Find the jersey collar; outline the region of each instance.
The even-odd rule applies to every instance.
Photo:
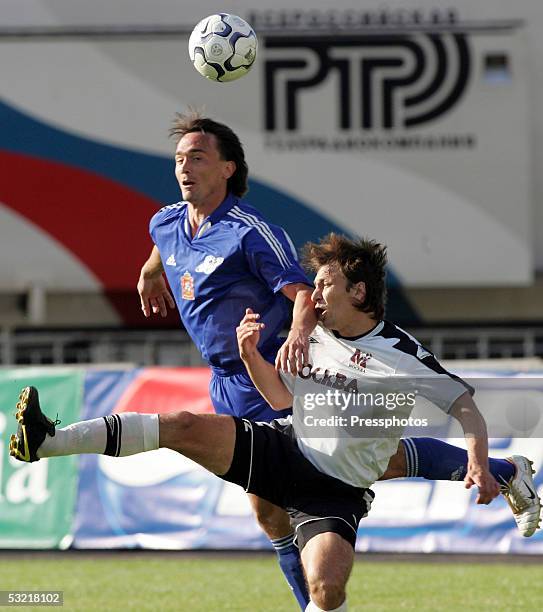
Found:
[[[191,234],[188,221],[188,206],[185,210],[184,230],[187,237],[191,240],[201,237],[210,227],[216,223],[230,211],[240,200],[230,192],[228,192],[226,197],[214,211],[202,221],[194,238],[190,239],[190,234]]]
[[[205,222],[210,222],[212,225],[217,222],[231,210],[233,206],[237,204],[238,198],[232,194],[233,193],[228,192],[227,196],[219,206],[206,218]]]
[[[336,338],[345,340],[350,341],[356,341],[365,338],[371,337],[377,334],[382,330],[385,321],[379,321],[373,328],[366,332],[357,336],[351,337],[346,337],[341,335],[335,330],[330,330]]]

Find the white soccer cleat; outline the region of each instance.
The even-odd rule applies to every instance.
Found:
[[[515,455],[506,459],[515,467],[515,474],[508,483],[501,485],[501,492],[507,501],[512,510],[517,526],[521,534],[525,537],[529,537],[533,535],[539,526],[540,522],[541,506],[541,501],[537,494],[532,476],[535,472],[532,467],[533,462],[523,456]]]

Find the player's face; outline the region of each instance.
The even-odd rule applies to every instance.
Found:
[[[182,137],[177,146],[175,158],[175,174],[182,192],[183,199],[196,206],[212,206],[220,204],[227,194],[227,181],[235,170],[235,162],[222,160],[214,134],[189,133]]]
[[[356,289],[352,288],[348,289],[348,281],[336,264],[322,266],[318,271],[314,281],[315,287],[312,298],[319,319],[327,328],[341,331],[349,328],[352,322],[353,316],[357,311],[353,305]]]

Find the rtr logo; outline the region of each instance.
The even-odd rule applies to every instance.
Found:
[[[284,130],[294,132],[301,129],[301,115],[307,113],[311,103],[311,89],[325,83],[334,89],[337,102],[328,119],[330,126],[339,130],[391,130],[397,128],[410,128],[431,122],[451,110],[465,93],[471,70],[470,51],[466,33],[441,31],[385,34],[300,35],[268,37],[265,42],[266,53],[265,70],[265,129],[269,132]]]

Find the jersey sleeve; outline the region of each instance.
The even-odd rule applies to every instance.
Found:
[[[243,245],[245,256],[251,272],[275,293],[279,292],[286,285],[296,283],[311,284],[299,264],[294,246],[285,231],[281,228],[259,220],[243,238]]]
[[[404,361],[403,369],[407,372],[411,382],[417,393],[428,400],[444,412],[449,413],[455,401],[462,395],[468,391],[472,396],[475,390],[461,378],[447,371],[431,353],[420,359],[407,355],[403,357]]]
[[[157,236],[158,228],[163,224],[174,218],[178,217],[185,205],[181,203],[169,205],[162,208],[151,217],[149,224],[149,232],[154,243],[157,244]]]

